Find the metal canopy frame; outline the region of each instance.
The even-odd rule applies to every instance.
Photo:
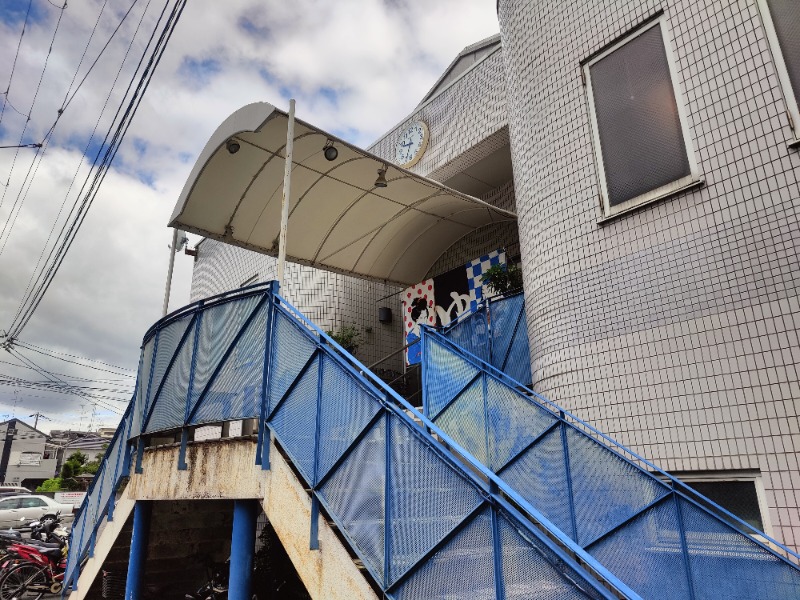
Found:
[[[279,256],[281,232],[281,199],[290,186],[286,240],[286,260],[358,277],[407,285],[420,281],[443,252],[468,233],[489,225],[516,220],[516,214],[496,207],[393,164],[383,158],[358,147],[266,103],[254,103],[241,108],[218,127],[202,151],[186,183],[168,225],[268,255]],[[332,161],[326,160],[323,150],[332,143],[339,155]],[[388,187],[375,187],[378,170],[384,169]],[[228,142],[235,141],[238,150],[231,154]],[[285,177],[288,165],[292,178]]]

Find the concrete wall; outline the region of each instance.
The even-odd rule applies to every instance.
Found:
[[[186,456],[188,470],[177,471],[179,445],[174,444],[147,449],[143,457],[141,474],[132,474],[123,496],[124,501],[154,500],[154,507],[145,573],[148,585],[158,597],[175,597],[174,592],[188,591],[203,578],[202,557],[206,556],[213,561],[224,561],[229,554],[234,499],[254,499],[259,501],[311,597],[315,600],[377,599],[376,595],[351,558],[348,551],[324,519],[319,522],[320,550],[309,550],[309,540],[311,509],[309,496],[289,465],[275,447],[271,446],[271,470],[265,471],[255,464],[255,440],[239,438],[190,444]],[[104,569],[118,573],[126,572],[130,543],[131,522],[120,528],[114,521],[115,527],[106,526],[97,539],[98,557]],[[98,597],[99,585],[98,565],[90,561],[83,570],[88,575],[79,581],[78,591],[70,595],[70,600]],[[106,531],[113,542],[105,539]]]
[[[798,263],[800,195],[800,156],[786,145],[793,136],[785,115],[786,108],[756,1],[665,1],[569,3],[558,0],[498,1],[508,87],[508,111],[535,388],[667,469],[683,471],[760,471],[775,535],[791,546],[800,547],[800,486],[798,402],[800,398],[800,308]],[[663,9],[677,66],[676,89],[689,117],[689,150],[696,158],[706,184],[601,225],[598,206],[599,180],[593,152],[587,91],[582,84],[580,63]]]

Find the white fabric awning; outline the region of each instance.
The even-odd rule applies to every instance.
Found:
[[[484,225],[517,219],[515,214],[495,207],[399,167],[298,119],[295,123],[290,209],[287,238],[287,260],[362,277],[408,285],[422,280],[436,260],[457,240]],[[277,257],[284,172],[288,114],[266,103],[255,103],[238,110],[220,125],[202,151],[186,183],[168,225]],[[332,140],[339,154],[335,161],[327,161],[322,152],[327,140]],[[388,165],[386,188],[375,188],[378,169]],[[232,155],[225,146],[229,138],[238,141],[240,150]]]

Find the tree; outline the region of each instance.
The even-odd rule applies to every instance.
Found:
[[[495,292],[501,294],[511,291],[521,289],[523,284],[521,269],[514,264],[497,264],[488,269],[481,277],[481,283],[487,285]]]

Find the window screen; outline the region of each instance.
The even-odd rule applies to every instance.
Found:
[[[590,74],[596,120],[607,187],[609,206],[615,206],[690,175],[691,171],[684,140],[660,25],[655,25],[590,66]]]
[[[714,481],[712,482],[685,482],[689,486],[716,504],[724,508],[758,530],[763,532],[763,523],[759,507],[755,483],[751,481]],[[703,499],[699,501],[713,510]],[[718,515],[724,520],[728,520],[723,514]]]
[[[800,3],[796,0],[767,0],[773,23],[796,101],[800,104]]]

